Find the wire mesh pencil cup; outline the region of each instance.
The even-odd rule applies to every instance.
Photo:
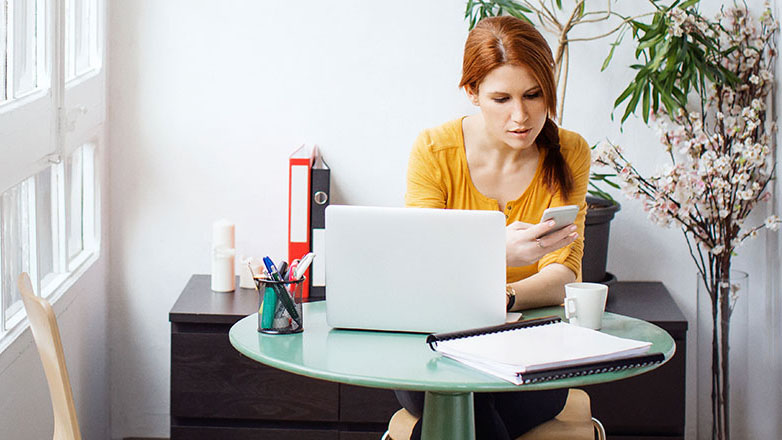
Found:
[[[302,297],[302,287],[306,277],[295,280],[279,281],[261,277],[255,277],[254,280],[258,289],[259,295],[258,331],[267,334],[288,334],[301,332],[303,328]]]

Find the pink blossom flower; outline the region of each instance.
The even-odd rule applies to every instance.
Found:
[[[738,48],[717,60],[745,82],[734,88],[725,83],[706,84],[705,95],[691,110],[678,109],[671,116],[661,111],[652,118],[661,144],[670,155],[670,162],[656,173],[643,179],[613,144],[602,147],[593,155],[617,174],[623,193],[639,200],[652,223],[665,227],[676,225],[685,226],[687,238],[713,255],[730,255],[745,239],[755,236],[759,227],[774,229],[781,227],[778,217],[772,216],[761,225],[744,226],[744,221],[756,203],[770,200],[769,192],[761,192],[772,176],[773,166],[770,146],[777,126],[768,113],[766,102],[769,97],[770,87],[775,81],[771,72],[776,54],[772,40],[777,24],[768,12],[767,22],[758,26],[754,18],[741,7],[725,10],[722,25],[707,29],[706,22],[675,8],[669,14],[672,34],[687,33],[708,35],[723,48],[734,47]],[[736,227],[729,230],[704,225],[724,224],[726,218]]]

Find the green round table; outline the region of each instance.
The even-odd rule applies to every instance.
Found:
[[[432,351],[425,342],[426,334],[417,334],[333,329],[326,324],[325,301],[303,304],[304,332],[287,335],[267,335],[257,331],[258,321],[256,313],[245,317],[232,326],[229,333],[230,343],[242,354],[256,361],[285,371],[323,380],[368,387],[425,391],[423,439],[447,438],[457,440],[474,439],[473,392],[538,390],[575,387],[619,380],[648,372],[668,361],[675,353],[675,342],[665,330],[645,321],[608,312],[604,315],[602,332],[622,337],[652,342],[650,353],[664,353],[665,362],[650,366],[525,385],[516,385],[473,369]],[[562,307],[548,307],[523,312],[525,319],[553,315],[564,317]]]

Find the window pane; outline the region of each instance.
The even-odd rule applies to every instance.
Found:
[[[65,51],[64,56],[64,62],[65,82],[75,77],[75,54],[74,47],[75,43],[74,39],[75,37],[74,0],[64,0],[65,17],[64,46]]]
[[[82,148],[79,148],[66,160],[66,216],[67,232],[68,262],[77,255],[84,249],[83,234],[83,181],[83,171]]]
[[[86,72],[97,64],[96,56],[97,38],[97,4],[95,0],[66,0],[66,38],[65,42],[66,48],[66,81]]]
[[[85,34],[86,38],[85,50],[88,54],[89,68],[97,68],[101,63],[98,50],[99,49],[98,30],[99,25],[98,4],[98,0],[87,0],[88,5]]]
[[[12,60],[14,79],[13,95],[17,97],[33,90],[37,87],[37,36],[38,32],[37,25],[37,0],[14,0],[13,33],[13,60]]]
[[[33,184],[32,179],[28,179],[24,182],[15,186],[3,193],[1,201],[2,207],[1,226],[2,242],[2,303],[5,310],[6,323],[22,307],[20,295],[16,286],[16,280],[21,272],[33,272],[31,262],[34,255],[30,245],[31,229],[30,194]]]
[[[89,69],[89,0],[74,0],[75,11],[74,15],[75,27],[74,43],[75,61],[75,69],[77,76]]]
[[[87,250],[97,250],[97,237],[98,231],[95,224],[97,220],[96,201],[96,195],[95,144],[87,144],[82,147],[82,165],[83,173],[82,177],[83,187],[83,212],[82,216],[83,220],[83,247]]]
[[[8,0],[0,0],[0,102],[6,100],[7,96],[6,92],[7,88],[7,36],[8,22],[7,18]]]
[[[37,242],[38,272],[39,280],[43,287],[43,281],[46,277],[55,273],[55,235],[53,202],[55,201],[52,196],[53,175],[51,166],[36,175],[35,180],[36,225],[37,229],[36,234]]]

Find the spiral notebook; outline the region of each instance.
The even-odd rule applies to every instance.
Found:
[[[426,340],[431,349],[471,367],[493,375],[518,385],[639,367],[662,362],[664,358],[662,353],[648,354],[652,343],[623,338],[562,322],[559,317],[550,317],[456,332],[432,334]]]

